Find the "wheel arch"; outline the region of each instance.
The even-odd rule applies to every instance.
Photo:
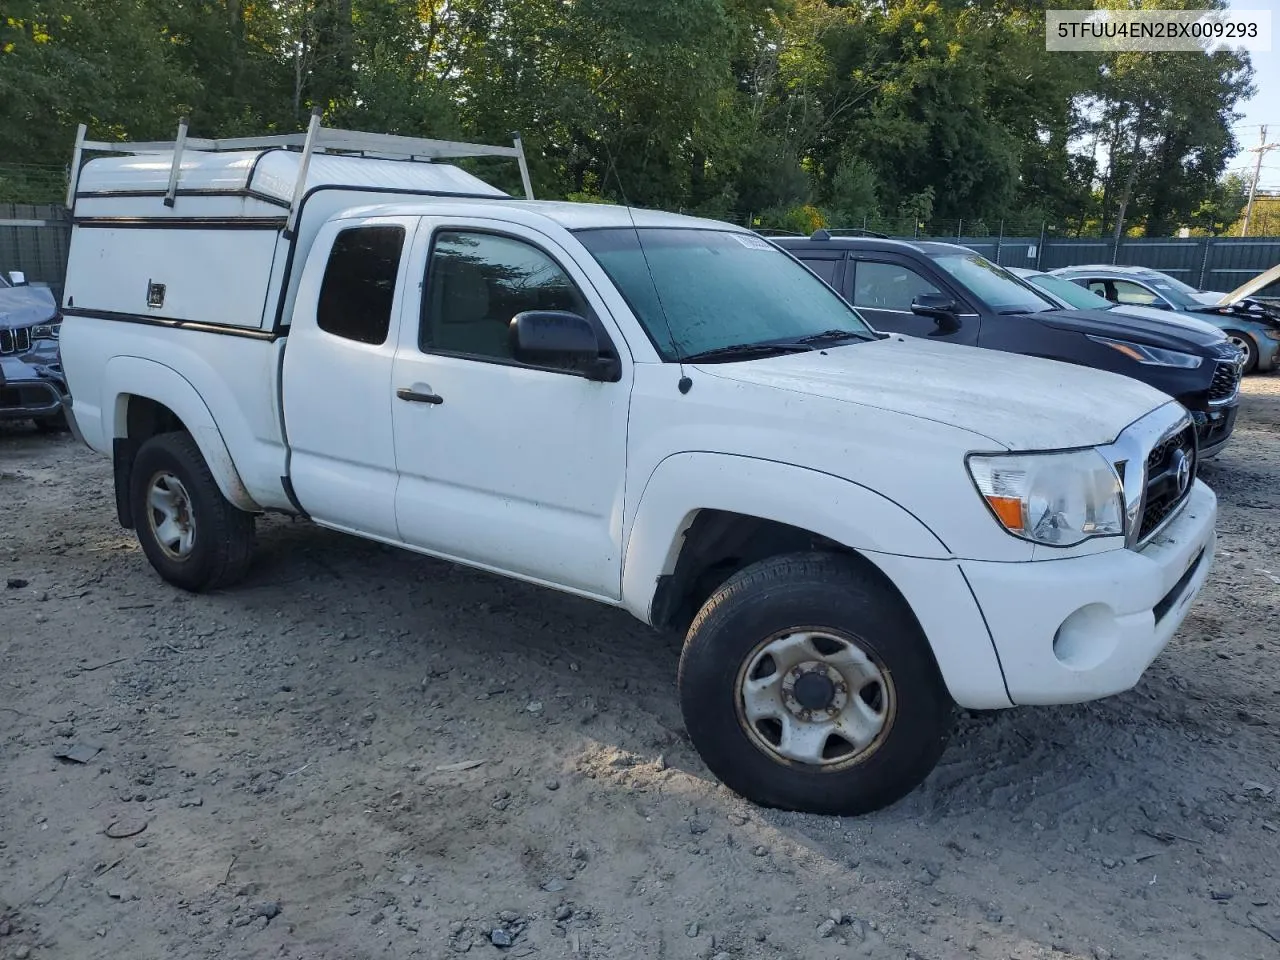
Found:
[[[127,494],[134,456],[143,443],[157,434],[174,431],[186,432],[191,436],[208,465],[222,495],[239,509],[249,512],[261,512],[262,508],[248,493],[212,413],[192,384],[174,369],[158,362],[142,358],[118,356],[110,360],[104,375],[104,424],[104,434],[112,440],[112,454],[116,483],[117,509],[122,525],[132,527]]]
[[[1224,334],[1230,338],[1237,336],[1248,340],[1252,346],[1253,354],[1253,364],[1245,373],[1268,369],[1270,365],[1264,357],[1262,345],[1258,332],[1248,329],[1244,325],[1238,324],[1231,326],[1224,325],[1222,329]]]
[[[845,554],[902,598],[902,592],[863,552],[901,553],[943,559],[952,555],[944,543],[909,511],[879,493],[838,477],[786,463],[715,453],[682,453],[667,458],[653,471],[635,510],[625,547],[622,580],[623,605],[637,617],[659,628],[673,628],[722,582],[743,566],[779,554],[818,549]]]

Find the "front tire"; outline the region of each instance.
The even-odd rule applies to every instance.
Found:
[[[1242,376],[1255,372],[1258,366],[1259,352],[1257,344],[1250,335],[1244,332],[1235,330],[1225,330],[1225,334],[1233,344],[1243,351],[1245,355],[1245,360],[1242,370]]]
[[[222,494],[194,439],[184,431],[157,435],[144,442],[137,452],[130,476],[130,501],[135,530],[145,555],[163,579],[183,589],[196,592],[229,585],[241,579],[250,565],[254,543],[255,515],[237,509]]]
[[[729,788],[759,805],[823,814],[859,815],[890,805],[917,787],[935,766],[948,740],[954,708],[925,638],[907,606],[849,558],[836,554],[795,554],[766,559],[733,575],[707,600],[689,630],[680,664],[679,689],[684,720],[694,745],[711,771]]]

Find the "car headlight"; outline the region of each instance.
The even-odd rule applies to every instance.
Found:
[[[1109,347],[1142,364],[1192,369],[1200,366],[1202,358],[1191,354],[1093,335],[1089,335],[1090,340]]]
[[[1041,544],[1066,548],[1095,537],[1124,535],[1125,515],[1122,484],[1114,467],[1095,449],[1064,452],[987,455],[971,455],[966,462],[972,478],[995,518],[1010,534]]]
[[[31,337],[34,339],[59,339],[61,322],[60,319],[46,323],[36,325],[31,328]]]
[[[1269,328],[1262,331],[1265,337],[1274,340],[1280,340],[1280,328]]]

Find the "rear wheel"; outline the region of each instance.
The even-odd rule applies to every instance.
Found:
[[[694,744],[712,772],[737,793],[761,805],[826,814],[855,815],[886,807],[914,789],[930,773],[946,745],[954,708],[921,631],[907,607],[849,559],[835,554],[804,554],[767,559],[735,574],[707,601],[690,628],[680,666],[680,696],[686,725]]]
[[[1258,349],[1257,345],[1251,336],[1245,332],[1233,330],[1226,330],[1225,332],[1231,343],[1240,349],[1245,354],[1245,360],[1242,370],[1243,376],[1252,373],[1256,370],[1258,363]]]
[[[239,510],[222,495],[194,439],[188,433],[176,432],[153,436],[139,448],[131,472],[130,497],[134,526],[143,550],[153,567],[167,581],[186,590],[199,591],[228,585],[240,579],[249,568],[254,542],[255,515]]]

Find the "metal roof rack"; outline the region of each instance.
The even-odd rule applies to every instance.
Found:
[[[214,152],[275,148],[300,148],[301,161],[286,230],[291,231],[303,195],[311,156],[317,152],[349,154],[381,158],[428,162],[446,158],[481,157],[509,157],[517,161],[526,198],[533,200],[532,186],[520,134],[513,133],[513,146],[508,147],[363,132],[321,126],[321,109],[315,108],[305,133],[212,139],[188,137],[188,118],[181,118],[175,141],[121,142],[86,140],[87,126],[81,123],[78,127],[67,197],[67,207],[73,209],[83,153],[89,151],[132,154],[165,153],[172,151],[173,156],[164,203],[173,207],[176,196],[183,152],[187,149]]]
[[[811,235],[811,239],[818,240],[825,240],[835,236],[845,235],[862,236],[881,239],[891,239],[886,234],[862,228],[823,228],[816,231]]]

